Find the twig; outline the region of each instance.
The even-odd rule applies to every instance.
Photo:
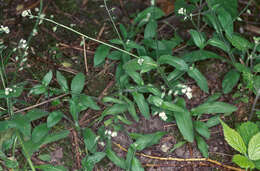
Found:
[[[186,159],[182,158],[166,157],[161,157],[148,155],[141,153],[136,153],[137,155],[152,159],[154,159],[164,161],[169,161],[186,162],[207,162],[212,163],[219,166],[230,170],[239,171],[246,171],[243,169],[237,168],[232,166],[226,165],[219,162],[218,161],[207,158],[188,158]],[[120,144],[113,142],[113,144],[117,146],[117,147],[123,151],[127,152],[127,149],[121,146]]]
[[[45,101],[31,106],[18,110],[14,111],[14,113],[18,113],[28,110],[32,109],[45,104],[51,102],[55,100],[63,97],[69,95],[67,94],[62,94],[62,95],[55,97]]]
[[[85,39],[86,38],[82,37],[83,44],[83,48],[84,52],[83,50],[84,57],[85,69],[87,75],[88,73],[88,66],[87,62],[86,49]]]
[[[79,150],[78,137],[77,133],[73,128],[72,133],[72,137],[75,147],[76,162],[78,170],[80,167],[81,169],[81,161],[80,156],[79,152],[80,154]]]

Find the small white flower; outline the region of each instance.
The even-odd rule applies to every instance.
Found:
[[[164,91],[161,95],[161,98],[164,98],[165,97],[165,93]]]
[[[167,120],[167,117],[165,112],[160,112],[159,115],[160,118],[165,121]]]
[[[112,131],[108,130],[107,134],[110,135],[112,134]]]
[[[155,113],[154,111],[154,115],[156,115],[160,112],[157,111]]]
[[[171,90],[169,90],[168,95],[169,96],[174,92]]]
[[[0,31],[7,33],[6,34],[10,33],[10,31],[8,27],[6,26],[1,25]]]
[[[153,6],[155,5],[155,0],[151,0],[150,2],[152,7]]]
[[[21,17],[25,17],[31,15],[31,13],[30,9],[28,10],[23,11],[21,15],[23,16]]]
[[[247,12],[250,16],[251,14],[251,13],[250,9],[247,9],[246,13]]]
[[[37,29],[33,29],[33,31],[32,35],[35,36],[38,34],[38,33]]]
[[[186,15],[186,9],[185,8],[181,8],[178,10],[178,14],[182,15]]]
[[[100,142],[98,142],[98,144],[104,147],[105,145],[106,144],[102,141]]]
[[[238,21],[242,21],[242,18],[238,17],[237,18]]]
[[[53,19],[54,17],[54,15],[50,15],[50,18]]]
[[[117,136],[117,132],[115,131],[111,133],[111,137],[116,137]]]
[[[139,65],[142,65],[144,61],[144,59],[143,58],[139,58],[137,62]]]
[[[126,42],[126,44],[129,44],[130,41],[129,38]]]
[[[259,44],[260,42],[260,37],[253,37],[254,42],[255,44]]]
[[[36,7],[34,10],[36,11],[34,12],[39,12],[39,8]]]
[[[190,99],[192,98],[192,93],[188,92],[189,93],[186,93],[187,98]]]
[[[40,14],[39,18],[42,20],[39,21],[39,25],[42,24],[43,20],[45,16],[45,14]]]
[[[57,28],[57,26],[55,26],[52,28],[53,32],[56,32]]]
[[[76,24],[72,24],[74,23],[70,24],[70,27],[72,27],[76,26]]]

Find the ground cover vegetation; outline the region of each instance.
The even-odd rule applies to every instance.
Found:
[[[28,7],[18,4],[15,9],[24,26],[25,37],[15,41],[10,38],[14,28],[3,24],[0,29],[1,40],[0,45],[1,65],[0,114],[0,170],[64,170],[126,170],[130,171],[163,169],[167,170],[194,169],[214,169],[247,170],[260,169],[260,113],[258,107],[258,101],[260,93],[260,36],[240,33],[236,26],[242,20],[244,14],[252,14],[251,10],[259,10],[259,4],[252,0],[245,2],[241,8],[239,0],[208,0],[144,1],[145,7],[136,12],[131,12],[127,19],[123,17],[121,23],[116,16],[117,7],[110,7],[117,2],[123,9],[124,1],[73,2],[69,0],[65,2],[36,1]],[[73,11],[77,11],[77,4],[99,4],[98,8],[107,14],[105,18],[110,30],[106,39],[101,39],[105,26],[104,24],[97,36],[87,30],[92,28],[82,28],[45,12],[50,2],[67,12],[57,12],[73,18]],[[77,39],[77,46],[67,46],[56,34],[56,32],[70,40]],[[188,28],[184,35],[169,21],[177,20]],[[45,47],[37,47],[36,43],[41,44],[40,36],[45,38]],[[216,146],[217,152],[212,144],[216,139],[223,144]],[[160,6],[167,1],[170,12]],[[208,84],[211,73],[214,81],[216,85]],[[163,35],[160,30],[169,27],[170,31]],[[2,3],[1,8],[11,5],[12,1]],[[50,38],[43,37],[42,30],[50,34]],[[67,55],[64,49],[69,47],[72,52]],[[105,15],[96,16],[87,15],[91,18],[96,19]],[[188,155],[177,155],[181,151],[188,152]],[[79,50],[82,55],[77,56],[73,50]],[[37,56],[38,64],[33,61],[32,56]],[[155,121],[155,126],[149,129],[151,121]],[[220,79],[214,77],[214,74],[220,75]],[[94,42],[94,51],[90,50]],[[217,135],[211,132],[218,130]]]

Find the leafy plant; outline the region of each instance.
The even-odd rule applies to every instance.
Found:
[[[241,153],[242,154],[235,154],[233,157],[232,161],[241,167],[246,169],[250,169],[250,170],[255,168],[260,169],[259,160],[260,162],[260,153],[259,149],[260,145],[260,134],[259,129],[257,125],[249,121],[242,124],[235,130],[231,128],[222,121],[220,121],[222,125],[225,139],[229,145],[237,151]]]

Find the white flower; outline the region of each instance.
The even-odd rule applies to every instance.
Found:
[[[254,43],[257,44],[260,42],[260,37],[253,37]]]
[[[31,15],[31,13],[30,9],[28,10],[23,11],[21,15],[23,16],[21,17],[25,17]]]
[[[117,136],[117,132],[115,131],[111,133],[111,137],[116,137]]]
[[[39,12],[39,8],[36,7],[34,10],[36,11],[34,12]]]
[[[74,27],[76,24],[71,23],[70,26],[70,27]]]
[[[182,15],[186,15],[186,9],[185,8],[181,8],[178,10],[178,14]]]
[[[50,18],[53,19],[54,17],[54,15],[50,15]]]
[[[9,87],[5,88],[5,95],[10,95],[8,94],[14,90],[11,88],[7,88]]]
[[[155,0],[151,0],[150,3],[151,1],[151,6],[154,6],[155,4]]]
[[[238,21],[242,21],[242,18],[238,17],[237,18]]]
[[[161,95],[161,98],[164,98],[165,97],[165,93],[164,91]]]
[[[18,48],[20,48],[25,49],[27,46],[27,41],[23,39],[21,39],[19,43]]]
[[[251,14],[251,13],[250,9],[247,9],[246,13],[247,12],[250,16]]]
[[[105,146],[105,143],[102,141],[97,143],[100,144],[98,145]]]
[[[45,14],[40,14],[39,18],[42,20],[39,21],[39,25],[42,24],[43,20],[45,16]]]
[[[38,33],[37,29],[33,29],[33,31],[32,35],[35,36],[38,34]]]
[[[144,61],[144,59],[143,58],[139,58],[137,62],[139,65],[142,65]]]
[[[168,95],[169,96],[174,92],[171,90],[169,90]]]
[[[159,115],[160,118],[165,121],[167,120],[167,117],[165,112],[160,112]]]
[[[53,32],[56,32],[57,28],[57,26],[55,26],[52,28]]]
[[[6,34],[10,33],[10,31],[8,27],[6,26],[1,25],[0,31],[2,31],[6,33]]]

